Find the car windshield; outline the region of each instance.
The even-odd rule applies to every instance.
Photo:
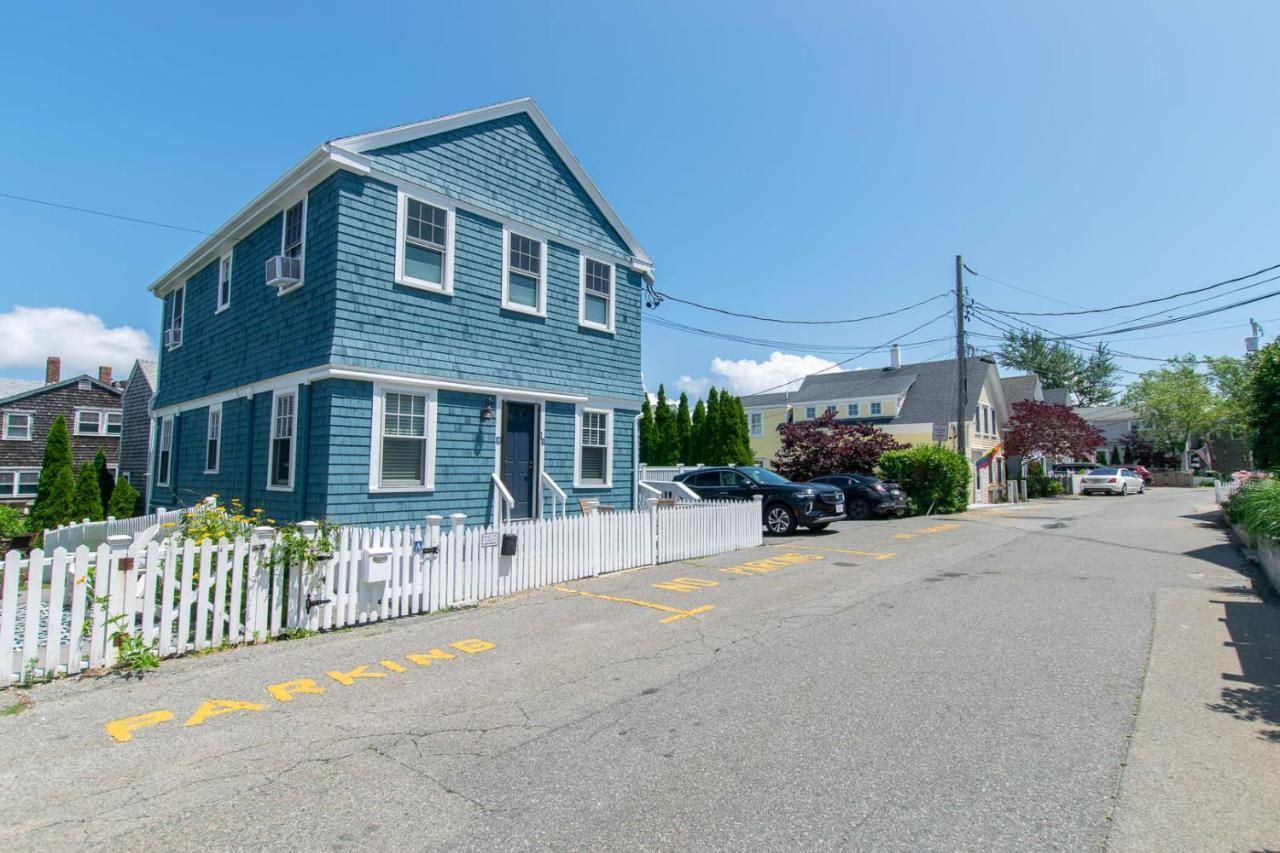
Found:
[[[1118,475],[1120,469],[1114,468],[1098,468],[1089,472],[1093,475],[1112,476]]]
[[[741,467],[736,469],[760,485],[785,485],[792,482],[776,473],[760,467]]]

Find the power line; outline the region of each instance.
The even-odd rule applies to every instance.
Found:
[[[788,341],[754,337],[711,330],[652,315],[644,315],[645,322],[689,334],[756,346],[801,352],[820,352],[830,354],[845,354],[860,351],[864,348],[845,345]],[[941,337],[907,343],[903,346],[928,345],[947,338]]]
[[[854,318],[829,320],[806,320],[784,319],[739,312],[704,304],[665,292],[655,290],[654,294],[658,297],[658,301],[666,300],[729,316],[765,322],[800,325],[831,325],[850,324],[888,317],[903,313],[949,295],[948,293],[941,293],[907,306],[883,313]]]
[[[0,192],[0,197],[56,208],[105,217],[119,220],[208,236],[211,232],[113,213],[34,198],[17,195],[5,192]]]

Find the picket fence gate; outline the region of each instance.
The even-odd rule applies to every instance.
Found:
[[[446,530],[441,516],[428,516],[424,525],[380,528],[344,527],[336,533],[336,547],[312,566],[273,565],[268,556],[278,533],[272,528],[256,528],[251,536],[215,542],[186,540],[151,541],[131,558],[129,536],[115,536],[96,548],[33,550],[27,558],[14,550],[5,555],[0,590],[0,686],[116,664],[120,654],[115,635],[126,634],[165,657],[233,644],[256,643],[302,629],[322,631],[473,604],[489,598],[644,565],[709,556],[762,543],[761,512],[759,502],[703,502],[635,511],[591,514],[483,527],[467,527],[465,515],[453,515]],[[387,549],[391,577],[384,583],[361,583],[361,566],[369,549]],[[501,556],[502,536],[516,536],[515,554]]]

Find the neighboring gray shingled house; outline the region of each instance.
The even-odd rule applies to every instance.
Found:
[[[1046,388],[1043,393],[1045,401],[1059,405],[1074,406],[1075,401],[1071,391],[1065,388]]]
[[[120,475],[129,481],[144,496],[146,491],[151,432],[150,403],[157,384],[157,362],[137,360],[131,372],[122,399],[123,421],[123,431],[120,444]]]
[[[1020,376],[1002,377],[1000,381],[1003,389],[1006,401],[1011,407],[1015,402],[1031,401],[1045,401],[1045,392],[1040,378],[1034,374]]]

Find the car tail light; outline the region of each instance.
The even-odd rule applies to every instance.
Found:
[[[1114,483],[1118,482],[1117,478],[1113,477],[1108,480],[1109,483]]]

